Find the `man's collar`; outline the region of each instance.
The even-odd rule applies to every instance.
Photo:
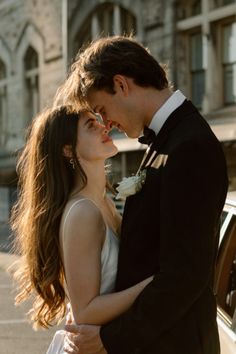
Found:
[[[172,112],[178,108],[184,101],[186,98],[179,89],[173,93],[154,115],[150,124],[149,127],[151,129],[157,134],[159,133],[161,129],[165,122]]]

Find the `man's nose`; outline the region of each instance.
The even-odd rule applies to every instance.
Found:
[[[110,131],[112,128],[112,121],[110,120],[106,120],[104,123],[107,130]]]

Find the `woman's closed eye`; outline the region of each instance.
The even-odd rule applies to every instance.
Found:
[[[99,125],[99,122],[95,119],[91,119],[88,124],[88,129],[97,129]]]
[[[90,121],[89,125],[88,123],[88,128],[90,129],[95,127],[95,121]]]

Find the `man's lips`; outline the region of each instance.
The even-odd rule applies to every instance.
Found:
[[[122,125],[118,124],[117,129],[121,132],[122,132],[123,134],[124,130],[121,126]]]

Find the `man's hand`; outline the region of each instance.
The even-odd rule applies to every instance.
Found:
[[[100,326],[90,325],[66,325],[65,330],[69,332],[65,342],[64,349],[66,353],[73,354],[107,354],[107,352],[103,346],[100,336]]]

